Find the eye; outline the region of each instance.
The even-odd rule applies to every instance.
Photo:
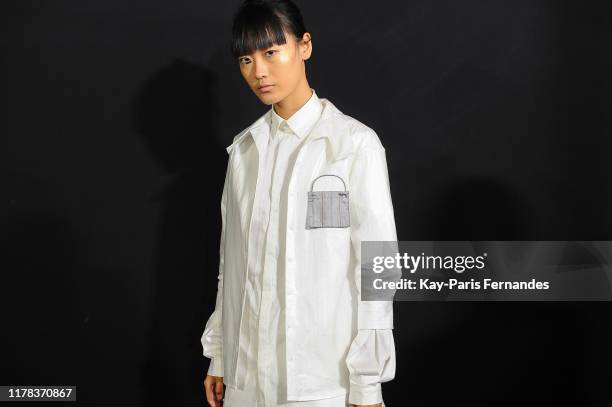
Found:
[[[266,50],[266,55],[271,56],[275,53],[279,51],[275,50],[268,50],[267,52]]]
[[[244,57],[242,57],[238,59],[240,64],[246,64],[250,63],[250,58]]]

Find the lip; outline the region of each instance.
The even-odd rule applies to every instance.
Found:
[[[274,85],[265,85],[263,86],[259,86],[258,89],[261,92],[270,92]]]

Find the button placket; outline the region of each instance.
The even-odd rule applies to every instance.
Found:
[[[267,403],[266,395],[277,390],[272,388],[268,374],[274,374],[276,366],[269,366],[268,360],[277,360],[272,357],[275,351],[276,341],[270,341],[270,337],[275,337],[269,329],[271,322],[268,318],[272,311],[272,302],[274,294],[274,280],[276,276],[278,249],[275,243],[278,239],[278,186],[275,182],[275,176],[278,169],[276,159],[280,153],[281,134],[277,133],[274,142],[273,156],[269,157],[269,166],[270,170],[268,174],[269,184],[269,197],[267,209],[268,219],[264,242],[265,254],[261,276],[262,280],[258,338],[258,359],[262,363],[258,363],[258,379],[260,381],[259,394],[264,407]]]

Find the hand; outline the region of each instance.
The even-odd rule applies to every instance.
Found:
[[[348,404],[348,407],[382,407],[382,401],[381,403],[368,405],[364,405]]]
[[[205,396],[208,402],[211,407],[223,407],[223,377],[207,375],[204,381]]]

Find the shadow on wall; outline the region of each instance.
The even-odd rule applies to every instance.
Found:
[[[182,60],[176,60],[144,84],[134,104],[135,126],[168,178],[165,188],[150,198],[161,202],[161,221],[155,261],[154,292],[145,363],[142,367],[144,405],[167,405],[195,406],[204,403],[202,383],[209,359],[204,358],[199,340],[207,318],[214,307],[218,267],[218,255],[221,226],[220,202],[227,161],[227,155],[215,134],[216,105],[213,88],[216,78],[206,67]]]

